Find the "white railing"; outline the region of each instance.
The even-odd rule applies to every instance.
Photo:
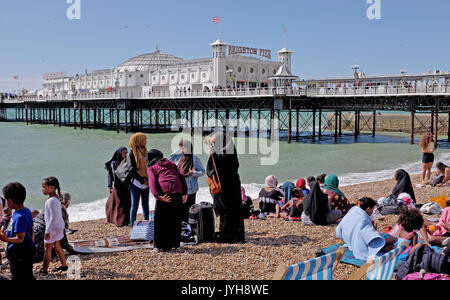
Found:
[[[116,99],[134,99],[138,100],[155,99],[177,99],[184,98],[188,99],[197,98],[243,98],[241,97],[254,98],[284,96],[330,97],[346,97],[350,96],[367,97],[405,95],[429,95],[438,94],[450,95],[450,85],[441,85],[432,87],[408,87],[386,86],[360,87],[351,87],[327,88],[323,87],[315,88],[281,88],[249,89],[228,90],[206,91],[163,91],[140,93],[123,91],[116,93],[101,93],[89,94],[67,95],[61,95],[41,97],[33,96],[24,96],[23,101],[28,102],[75,101],[101,100]]]
[[[252,97],[269,97],[289,95],[290,96],[306,96],[306,90],[289,88],[267,88],[265,89],[248,89],[228,90],[206,91],[163,91],[140,93],[122,91],[118,93],[103,93],[89,94],[67,95],[58,95],[41,97],[31,96],[24,96],[24,102],[31,102],[71,101],[95,100],[120,99],[154,99],[199,98],[229,98]]]
[[[309,88],[307,91],[307,96],[311,97],[340,96],[374,96],[407,95],[415,95],[450,94],[450,85],[438,85],[440,86],[426,87],[408,87],[386,86],[360,87],[352,87],[326,88],[322,87],[318,88]]]

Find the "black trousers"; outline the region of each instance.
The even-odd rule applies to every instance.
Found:
[[[10,271],[12,276],[12,280],[22,281],[26,281],[35,280],[33,273],[33,261],[35,253],[35,247],[33,246],[32,248],[21,245],[13,245],[7,252],[7,256],[10,266]]]
[[[171,202],[167,203],[162,201],[156,201],[154,220],[154,247],[166,251],[171,249],[180,247],[182,224],[182,215],[183,203],[181,194],[170,194]]]

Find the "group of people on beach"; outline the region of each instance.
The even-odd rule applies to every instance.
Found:
[[[58,179],[54,177],[48,177],[42,180],[42,193],[48,197],[45,203],[45,208],[42,212],[36,211],[32,211],[25,206],[26,194],[27,196],[26,188],[20,183],[16,182],[10,183],[2,188],[3,195],[0,200],[0,212],[1,220],[0,241],[7,243],[6,254],[13,280],[34,280],[33,264],[43,262],[42,268],[39,272],[40,277],[48,275],[48,269],[53,256],[57,256],[62,266],[53,270],[53,272],[66,272],[68,268],[64,251],[74,251],[67,241],[66,232],[69,228],[69,222],[67,209],[71,201],[70,193],[62,192],[60,186]]]
[[[166,158],[160,150],[154,149],[148,151],[146,134],[140,133],[134,134],[129,140],[130,152],[125,147],[119,148],[105,166],[108,171],[108,184],[110,191],[110,196],[107,202],[106,211],[108,222],[121,227],[135,224],[138,208],[140,202],[143,210],[143,217],[146,221],[151,219],[149,205],[149,191],[153,194],[156,201],[153,218],[154,222],[154,251],[166,251],[179,248],[182,228],[182,222],[188,222],[189,208],[196,203],[196,195],[199,189],[198,180],[202,176],[215,177],[220,184],[220,192],[213,195],[215,213],[220,219],[219,231],[216,235],[216,242],[233,243],[245,242],[245,234],[244,223],[241,211],[241,184],[238,171],[239,163],[235,147],[230,135],[218,131],[212,138],[205,141],[210,146],[211,154],[205,169],[199,158],[193,154],[194,150],[191,141],[183,139],[179,143],[179,149]]]
[[[356,203],[351,203],[339,188],[339,178],[335,175],[321,175],[316,178],[299,179],[296,183],[287,182],[280,186],[276,175],[271,175],[266,178],[265,187],[260,191],[258,200],[260,209],[258,216],[253,215],[253,219],[282,218],[288,221],[300,221],[305,225],[319,225],[323,226],[336,225],[336,237],[343,240],[352,251],[357,259],[366,260],[374,256],[382,250],[387,251],[404,243],[408,246],[409,255],[413,254],[415,250],[424,245],[431,247],[432,245],[445,247],[443,254],[450,256],[450,201],[447,202],[447,207],[443,211],[438,224],[430,221],[422,215],[420,209],[421,205],[417,205],[416,198],[410,176],[404,169],[398,169],[394,175],[396,185],[390,196],[376,200],[365,196]],[[380,211],[383,215],[398,214],[398,223],[389,231],[392,235],[382,236],[378,233],[377,216],[381,216]],[[450,267],[450,257],[443,260],[438,256],[443,263],[439,270],[449,275]]]

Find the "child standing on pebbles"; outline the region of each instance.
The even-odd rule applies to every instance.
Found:
[[[48,177],[42,181],[42,190],[43,194],[49,196],[49,198],[45,204],[45,212],[44,210],[46,230],[44,239],[45,247],[44,261],[42,269],[39,274],[44,276],[48,274],[48,270],[49,264],[52,258],[52,251],[54,248],[62,266],[54,270],[56,272],[67,271],[68,267],[66,263],[66,258],[60,243],[64,236],[65,224],[62,214],[61,197],[61,189],[58,180],[54,177]]]

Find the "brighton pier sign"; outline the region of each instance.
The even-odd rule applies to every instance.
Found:
[[[254,48],[245,47],[237,46],[228,46],[228,55],[244,54],[257,55],[267,58],[267,59],[271,59],[271,50]]]

